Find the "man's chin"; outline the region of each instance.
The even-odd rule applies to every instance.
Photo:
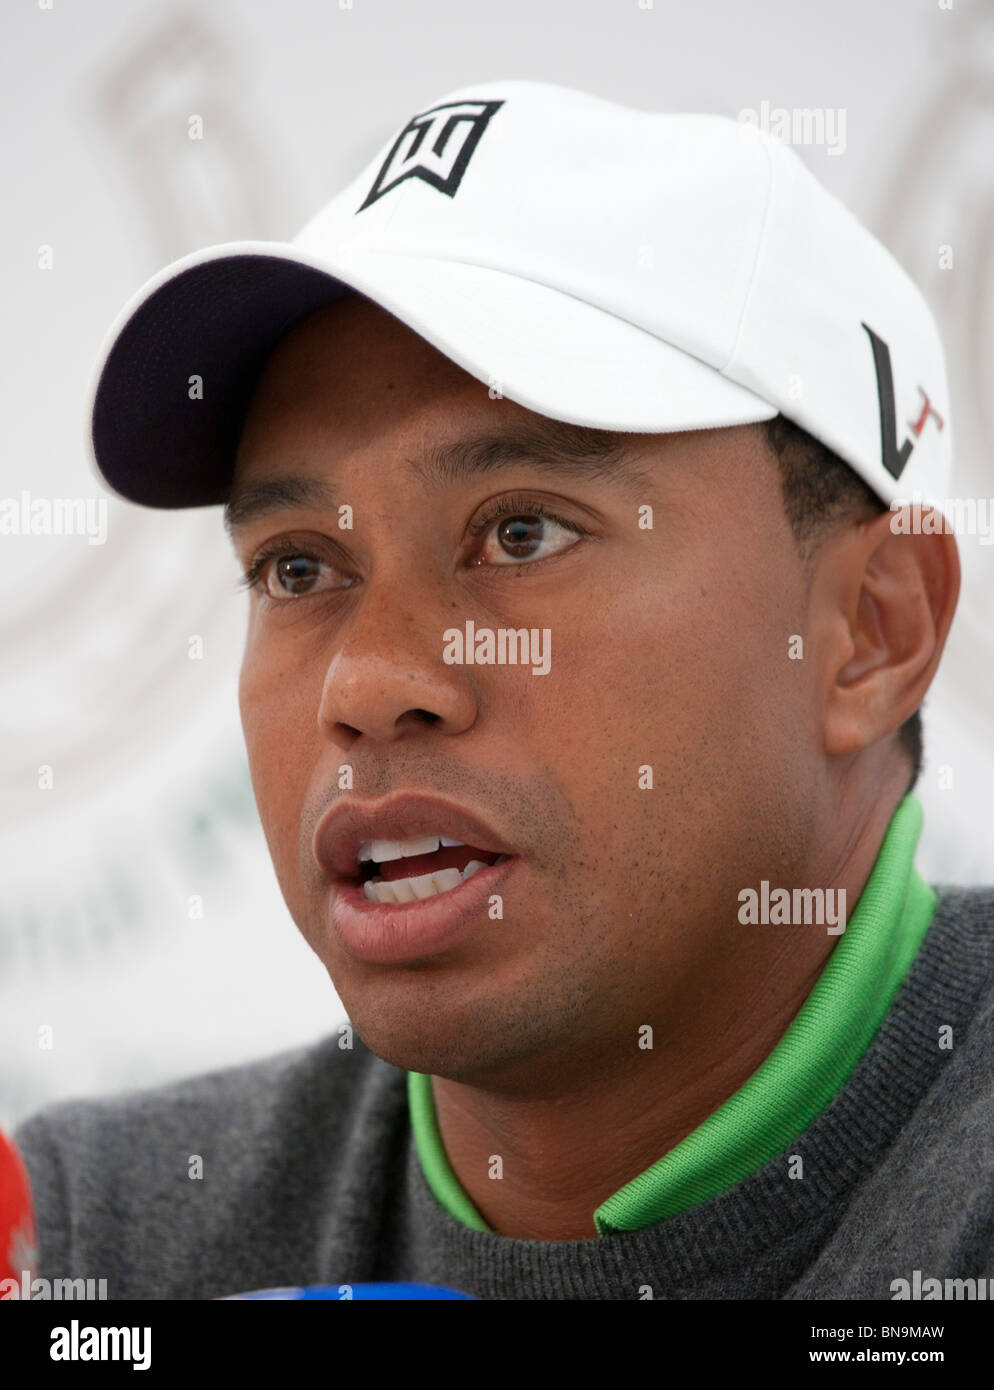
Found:
[[[430,1075],[479,1089],[530,1096],[549,1088],[556,1089],[570,1075],[582,1052],[575,1037],[560,1037],[539,1010],[520,1011],[514,1001],[503,1006],[492,998],[474,1007],[455,1005],[449,1014],[440,1006],[390,1015],[382,1006],[371,1008],[361,1004],[349,1015],[352,1026],[366,1048],[387,1063],[402,1070]]]
[[[515,1061],[499,1038],[484,1036],[466,1028],[463,1020],[453,1020],[449,1026],[436,1014],[427,1028],[425,1018],[389,1021],[380,1012],[375,1019],[363,1020],[351,1015],[352,1026],[366,1048],[387,1063],[402,1070],[438,1076],[468,1084],[481,1084]]]

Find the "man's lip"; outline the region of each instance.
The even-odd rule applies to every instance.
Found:
[[[346,794],[322,816],[314,834],[313,853],[316,862],[327,875],[338,881],[354,881],[361,876],[357,856],[361,844],[376,840],[403,840],[420,835],[435,833],[459,840],[476,848],[497,854],[513,855],[517,852],[474,812],[444,798],[413,793],[396,793],[376,801],[361,801]]]

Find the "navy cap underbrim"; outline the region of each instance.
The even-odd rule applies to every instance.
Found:
[[[285,333],[308,314],[356,290],[326,272],[277,255],[239,254],[210,260],[177,273],[149,295],[122,326],[102,366],[94,394],[91,425],[93,454],[100,475],[118,496],[152,508],[173,509],[222,504],[228,499],[238,441],[246,409],[265,362]],[[190,388],[194,376],[202,380],[202,396]]]

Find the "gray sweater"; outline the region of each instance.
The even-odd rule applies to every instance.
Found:
[[[923,945],[878,1033],[840,1094],[788,1149],[719,1197],[639,1231],[561,1242],[521,1240],[466,1228],[438,1203],[424,1179],[409,1123],[405,1073],[375,1056],[356,1039],[353,1050],[340,1050],[337,1034],[315,1046],[119,1098],[59,1103],[28,1120],[16,1133],[33,1185],[39,1224],[40,1274],[48,1278],[105,1278],[110,1298],[201,1299],[272,1286],[397,1279],[445,1284],[486,1299],[892,1299],[896,1280],[994,1277],[994,890],[937,889],[941,900]],[[788,1154],[803,1155],[803,1179],[789,1176]],[[203,1157],[203,1178],[190,1177],[192,1154]],[[940,1047],[941,1030],[950,1028],[953,1047]]]

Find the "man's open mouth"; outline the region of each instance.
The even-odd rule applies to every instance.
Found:
[[[485,867],[506,860],[510,856],[472,846],[442,835],[429,834],[398,841],[372,841],[360,845],[357,858],[364,894],[369,901],[380,903],[407,903],[439,895],[457,887]]]

